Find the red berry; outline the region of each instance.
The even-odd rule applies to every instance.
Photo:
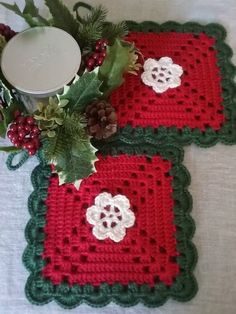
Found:
[[[39,137],[40,131],[33,117],[30,116],[26,117],[17,114],[14,122],[9,126],[9,130],[7,134],[12,143],[17,147],[22,148],[27,150],[31,156],[35,154],[40,145]]]
[[[10,140],[15,136],[15,132],[14,132],[11,130],[10,129],[7,133],[7,135]]]
[[[19,116],[21,115],[20,110],[19,112],[18,110],[14,112],[14,117],[15,119]]]
[[[39,128],[35,125],[35,127],[34,125],[31,131],[33,136],[34,135],[38,135],[40,132]]]
[[[18,125],[17,127],[16,123],[12,123],[9,128],[10,131],[17,132],[18,130]]]
[[[97,67],[98,66],[101,66],[103,63],[104,59],[100,57],[99,58],[96,62]]]
[[[19,138],[23,138],[22,139],[26,136],[26,133],[24,129],[20,130],[19,130],[18,134]]]
[[[36,148],[35,147],[34,143],[31,141],[30,141],[26,144],[26,148],[29,150]]]
[[[19,148],[23,147],[22,146],[22,141],[18,139],[14,142],[14,145]]]
[[[106,51],[104,51],[99,54],[100,56],[101,57],[105,58],[107,54]]]
[[[24,129],[27,133],[27,134],[31,131],[32,127],[31,126],[26,124],[25,126],[24,124]]]
[[[97,44],[95,46],[95,50],[96,52],[100,52],[101,46]]]
[[[34,118],[29,116],[29,117],[26,118],[26,123],[29,125],[34,125],[35,121]]]
[[[99,58],[100,54],[97,52],[94,53],[90,56],[95,60],[97,60]]]
[[[95,63],[95,60],[93,58],[89,58],[87,62],[87,67],[90,68],[94,67]]]
[[[28,154],[31,156],[35,155],[36,151],[36,149],[34,148],[30,149],[28,149]]]
[[[25,129],[23,124],[19,124],[17,125],[18,131],[19,132]]]
[[[21,124],[25,122],[25,117],[21,116],[18,116],[15,120],[16,123]]]

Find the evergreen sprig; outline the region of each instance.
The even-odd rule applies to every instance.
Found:
[[[67,7],[59,0],[45,0],[45,3],[49,9],[51,14],[53,18],[53,25],[64,30],[70,34],[76,39],[78,39],[79,25],[79,24],[74,17]]]
[[[56,135],[52,138],[47,138],[44,142],[44,152],[45,158],[49,163],[53,162],[60,179],[61,184],[64,183],[73,183],[90,175],[94,170],[94,163],[96,159],[95,148],[91,144],[89,138],[86,133],[85,128],[86,123],[82,115],[73,113],[72,115],[68,114],[63,125],[56,129]]]

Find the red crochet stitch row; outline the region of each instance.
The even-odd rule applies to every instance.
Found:
[[[140,126],[145,127],[150,126],[156,128],[162,126],[168,127],[175,126],[180,129],[184,127],[198,128],[204,131],[207,127],[211,127],[215,130],[219,130],[224,122],[225,118],[223,112],[221,79],[220,70],[217,64],[217,51],[214,49],[215,39],[203,33],[198,34],[170,32],[158,33],[147,33],[131,32],[127,38],[130,42],[135,42],[136,46],[139,48],[145,59],[150,58],[158,59],[166,56],[171,57],[173,61],[183,67],[184,73],[181,78],[182,83],[178,88],[170,89],[161,94],[155,93],[152,88],[147,86],[142,83],[140,76],[128,75],[125,78],[125,83],[112,94],[111,101],[117,112],[118,118],[118,126],[123,127],[129,124],[134,127]]]
[[[47,211],[45,231],[46,237],[44,244],[43,258],[47,263],[43,271],[43,275],[57,285],[65,280],[71,284],[91,284],[97,286],[104,282],[109,284],[120,283],[125,285],[131,282],[153,285],[161,281],[170,286],[180,270],[175,258],[179,255],[176,244],[173,207],[172,186],[173,177],[168,174],[173,164],[157,155],[151,158],[143,156],[129,156],[124,154],[117,157],[100,157],[96,164],[97,172],[83,180],[78,192],[73,185],[58,185],[58,179],[56,175],[51,176],[46,203]],[[105,190],[114,196],[118,194],[125,195],[130,201],[132,210],[136,218],[134,226],[126,230],[126,237],[120,242],[116,243],[109,239],[99,241],[92,233],[93,226],[86,221],[86,209],[93,205],[95,197]]]

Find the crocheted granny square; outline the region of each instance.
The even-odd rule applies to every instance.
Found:
[[[236,142],[236,104],[235,99],[236,87],[234,81],[236,69],[231,62],[232,51],[224,42],[226,33],[222,26],[214,24],[204,26],[194,23],[188,23],[181,25],[170,21],[161,25],[151,22],[145,22],[140,24],[129,22],[130,33],[127,38],[139,48],[145,61],[149,59],[148,71],[152,63],[152,76],[142,74],[143,70],[136,76],[128,74],[123,85],[112,94],[111,101],[117,112],[120,131],[117,137],[128,137],[130,133],[134,134],[139,127],[143,129],[143,137],[148,132],[148,136],[154,141],[168,138],[183,145],[194,143],[206,147],[211,146],[220,141],[226,144],[232,144]],[[171,62],[180,69],[177,73],[177,77],[172,78],[173,74]],[[178,83],[171,84],[171,79]],[[171,60],[168,64],[167,56]],[[151,87],[156,86],[156,91]],[[160,60],[159,68],[157,60]],[[167,79],[163,85],[163,79]],[[145,81],[148,85],[144,84],[144,76]]]
[[[26,229],[26,237],[29,243],[24,255],[24,263],[31,273],[26,286],[26,293],[31,303],[44,304],[54,300],[63,307],[72,308],[84,302],[92,306],[103,306],[112,301],[123,306],[130,306],[141,302],[147,306],[153,307],[161,305],[170,297],[180,301],[186,301],[192,298],[198,289],[192,271],[196,262],[196,250],[191,241],[194,231],[194,224],[189,215],[191,208],[191,196],[187,190],[190,180],[188,172],[181,163],[183,150],[175,146],[163,145],[157,148],[144,142],[137,147],[122,144],[116,149],[110,146],[104,147],[104,155],[99,155],[96,165],[97,172],[83,180],[78,191],[73,185],[58,185],[58,178],[52,171],[50,167],[42,163],[33,171],[32,178],[34,190],[29,200],[29,208],[32,217]]]

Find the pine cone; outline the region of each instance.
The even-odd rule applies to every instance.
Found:
[[[117,131],[117,119],[116,115],[115,110],[110,103],[109,103],[104,100],[98,100],[91,103],[91,104],[86,107],[86,117],[88,121],[87,123],[87,127],[88,133],[92,136],[97,139],[105,139],[109,137]]]

